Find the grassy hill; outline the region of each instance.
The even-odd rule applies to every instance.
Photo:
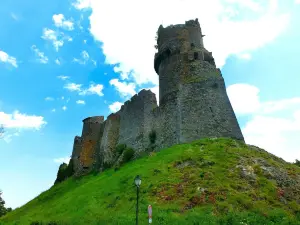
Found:
[[[32,222],[42,221],[46,224],[89,225],[103,224],[114,225],[129,225],[135,224],[136,189],[133,182],[134,178],[137,174],[141,175],[142,181],[140,195],[140,203],[139,224],[148,224],[147,208],[150,203],[153,208],[153,224],[189,224],[194,225],[217,224],[300,224],[300,167],[286,162],[256,147],[246,145],[230,139],[206,139],[187,144],[177,145],[134,161],[128,163],[117,170],[111,169],[99,174],[93,174],[77,179],[72,178],[52,187],[22,207],[15,210],[0,219],[0,224],[40,224]]]

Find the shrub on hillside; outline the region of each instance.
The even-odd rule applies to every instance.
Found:
[[[295,163],[294,164],[300,167],[300,161],[296,159]]]
[[[4,216],[7,213],[13,210],[10,208],[6,208],[5,206],[5,202],[2,197],[1,194],[2,196],[2,192],[0,189],[0,217]]]
[[[63,182],[61,181],[65,180],[65,172],[67,168],[68,165],[66,163],[62,163],[59,167],[58,174],[57,172],[57,177],[55,181],[55,185],[57,183]]]
[[[129,147],[125,149],[123,157],[123,161],[124,163],[129,161],[133,158],[134,154],[134,152],[133,148],[129,148]]]
[[[74,174],[73,161],[71,158],[68,165],[66,163],[62,163],[59,168],[57,175],[57,179],[56,179],[54,184],[59,183],[70,177]]]
[[[116,152],[120,155],[123,153],[127,146],[125,145],[127,144],[120,144],[116,146]]]

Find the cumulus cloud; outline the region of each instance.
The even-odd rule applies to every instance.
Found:
[[[69,83],[65,85],[64,88],[69,90],[70,91],[81,91],[81,88],[82,84],[70,83]]]
[[[77,0],[77,1],[73,3],[73,6],[76,8],[82,10],[80,9],[85,9],[90,7],[91,5],[91,0]]]
[[[144,2],[136,0],[121,1],[113,0],[109,1],[87,0],[78,0],[73,5],[78,9],[91,9],[90,24],[90,31],[94,38],[102,42],[102,50],[106,57],[106,63],[114,64],[117,71],[119,71],[123,77],[130,73],[134,81],[138,84],[149,83],[158,84],[158,78],[153,69],[153,59],[155,52],[155,34],[160,24],[166,26],[172,24],[183,23],[189,19],[199,18],[203,32],[206,36],[204,41],[207,49],[212,52],[218,67],[222,67],[229,56],[234,55],[240,56],[245,59],[249,59],[251,52],[263,46],[272,41],[284,32],[290,21],[290,14],[282,13],[277,0],[263,1],[246,0],[242,1],[232,0],[190,0],[186,1],[178,0],[170,0],[160,1],[156,0]],[[118,24],[118,29],[110,29],[114,24]],[[122,38],[120,41],[120,33],[123,33]],[[114,9],[114,14],[110,9]],[[155,17],[152,16],[155,11]],[[114,5],[118,5],[117,9]]]
[[[56,77],[62,80],[65,80],[71,78],[69,76],[59,75],[61,76],[58,76]]]
[[[270,152],[288,161],[292,162],[296,159],[300,159],[300,148],[298,138],[300,135],[300,97],[270,101],[261,101],[259,97],[259,89],[254,86],[246,84],[235,84],[227,87],[227,92],[235,112],[238,117],[246,116],[250,117],[242,128],[243,134],[247,143],[255,145],[265,149]]]
[[[257,112],[260,106],[259,94],[259,90],[257,87],[247,84],[236,84],[229,86],[227,89],[227,93],[230,99],[230,100],[235,112],[239,114],[247,114]],[[242,95],[244,97],[241,97],[241,93]]]
[[[16,58],[9,55],[5,52],[0,50],[0,62],[9,64],[17,68],[18,67]]]
[[[82,88],[82,84],[70,83],[67,84],[63,87],[68,90],[74,92],[78,92],[79,95],[91,95],[95,94],[99,96],[103,96],[102,89],[103,91],[104,86],[101,84],[93,84],[93,83],[87,88]]]
[[[90,84],[89,88],[81,90],[79,93],[79,95],[88,95],[97,94],[99,96],[103,96],[102,89],[103,91],[104,86],[101,84]]]
[[[23,114],[16,110],[11,114],[3,113],[5,112],[0,112],[0,124],[3,124],[4,127],[10,129],[8,128],[27,129],[34,129],[38,130],[41,129],[42,126],[47,124],[47,123],[44,119],[44,117],[40,116],[31,115]]]
[[[113,112],[113,113],[119,111],[117,110],[121,110],[120,109],[123,104],[123,103],[116,101],[118,102],[115,102],[110,105],[109,106],[110,111]]]
[[[130,97],[136,94],[135,87],[137,86],[133,83],[120,82],[118,79],[113,79],[109,81],[110,85],[114,86],[121,96],[122,97]]]
[[[56,50],[56,51],[60,50],[58,49],[63,46],[64,42],[59,36],[58,32],[55,31],[47,28],[45,28],[44,27],[43,32],[42,38],[46,40],[51,42]]]
[[[64,105],[62,108],[63,111],[66,111],[67,109],[66,105],[65,107]]]
[[[74,23],[70,20],[65,19],[64,15],[62,14],[54,14],[52,18],[56,27],[58,27],[68,30],[73,30],[74,28]]]
[[[68,164],[70,160],[70,157],[60,157],[62,158],[57,158],[53,160],[55,163],[59,163],[60,164],[64,163]]]
[[[48,62],[48,58],[49,57],[45,56],[45,53],[41,51],[34,45],[32,45],[31,48],[33,52],[34,52],[37,58],[37,62],[38,61],[43,64],[49,63]]]
[[[237,54],[237,55],[240,59],[249,60],[251,59],[251,54],[249,53],[240,53],[242,54]]]
[[[76,102],[77,104],[81,104],[84,105],[85,103],[85,101],[83,100],[77,100]]]

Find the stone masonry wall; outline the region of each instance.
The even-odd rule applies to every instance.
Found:
[[[154,68],[159,76],[159,108],[155,96],[150,90],[143,90],[124,103],[119,111],[108,116],[106,121],[103,116],[90,117],[83,120],[82,137],[75,136],[72,157],[74,164],[74,168],[77,173],[84,173],[96,168],[102,170],[107,166],[112,165],[116,159],[115,152],[117,144],[125,144],[135,150],[137,154],[142,151],[146,151],[150,145],[149,133],[154,130],[156,134],[155,151],[180,143],[190,142],[199,139],[209,137],[228,137],[244,141],[244,139],[235,115],[227,95],[224,80],[220,70],[216,67],[212,53],[204,48],[201,29],[197,19],[184,22],[186,24],[172,25],[165,28],[159,26],[157,44],[158,51],[154,59]]]
[[[102,169],[107,165],[111,165],[114,163],[115,157],[115,150],[119,137],[120,119],[120,115],[116,114],[110,114],[105,122],[105,124],[103,134],[101,140],[99,143],[100,146],[99,149],[100,170],[104,170]]]
[[[80,159],[80,154],[82,147],[82,138],[78,136],[75,136],[74,141],[72,154],[71,158],[73,159],[74,170],[76,171],[80,170],[81,167],[79,157]]]
[[[83,124],[82,135],[80,138],[80,145],[78,141],[78,143],[74,149],[72,156],[73,162],[77,165],[73,167],[78,175],[83,173],[87,173],[92,170],[97,162],[98,143],[103,132],[102,125],[104,118],[103,116],[96,116],[94,117],[89,117],[83,120]],[[79,142],[79,137],[77,137],[77,138]]]
[[[147,142],[148,134],[152,128],[151,125],[153,120],[152,110],[157,107],[155,96],[151,91],[143,90],[138,93],[140,94],[135,95],[121,107],[121,109],[118,113],[120,116],[120,130],[118,144],[125,144],[133,148],[137,151],[142,151],[146,148]]]

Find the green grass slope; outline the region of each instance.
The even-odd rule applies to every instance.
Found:
[[[272,155],[261,149],[229,139],[206,139],[187,144],[176,145],[172,147],[128,163],[117,170],[111,169],[99,174],[93,174],[77,179],[72,178],[52,187],[22,207],[15,210],[0,219],[0,224],[40,224],[32,222],[43,221],[43,224],[92,225],[100,224],[105,225],[130,225],[135,224],[136,189],[133,183],[134,178],[138,173],[142,178],[140,193],[139,224],[148,224],[147,208],[150,203],[153,208],[153,224],[189,224],[193,225],[216,224],[300,224],[300,168]]]

